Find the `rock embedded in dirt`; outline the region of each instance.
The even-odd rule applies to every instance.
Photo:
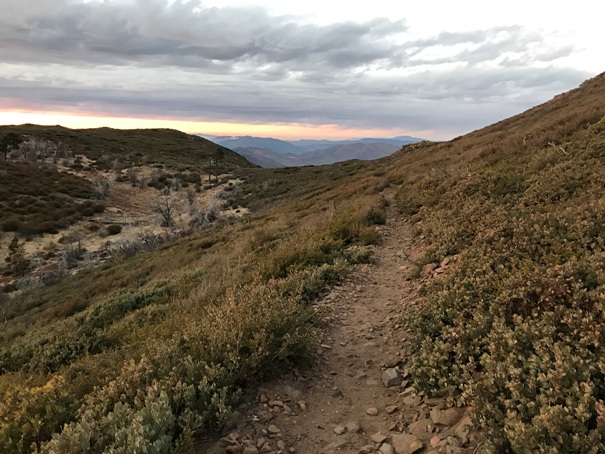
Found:
[[[433,426],[433,421],[428,418],[424,418],[426,419],[421,419],[409,425],[408,430],[409,433],[421,438],[428,433],[431,433]]]
[[[370,437],[373,442],[376,443],[384,443],[387,439],[389,437],[385,436],[382,432],[377,432]]]
[[[345,424],[346,429],[351,433],[358,433],[361,429],[360,424],[354,421],[350,421]]]
[[[433,263],[429,263],[422,268],[420,275],[421,278],[427,277],[431,275],[433,271],[437,268],[437,264]]]
[[[462,418],[456,425],[454,429],[456,436],[463,440],[467,438],[469,433],[473,426],[471,417],[467,415]]]
[[[347,445],[349,442],[345,437],[339,436],[335,441],[325,446],[324,451],[326,452],[335,451],[340,449]]]
[[[395,454],[395,451],[392,445],[387,443],[383,443],[380,448],[379,451],[381,454]]]
[[[339,425],[335,427],[334,428],[333,430],[336,435],[342,435],[346,430],[347,429],[343,426]]]
[[[432,448],[436,448],[439,444],[441,441],[441,440],[440,436],[436,435],[430,439],[430,445]]]
[[[388,415],[392,414],[399,410],[399,407],[396,405],[392,405],[385,407],[385,410]]]
[[[358,450],[359,454],[370,454],[375,452],[375,448],[374,445],[366,445],[362,447]]]
[[[273,425],[269,425],[267,429],[268,433],[273,434],[279,434],[281,431],[277,426],[272,424]]]
[[[452,426],[456,424],[462,417],[465,411],[459,408],[454,407],[445,410],[441,410],[435,409],[431,410],[430,416],[434,423],[447,426]]]
[[[407,406],[411,407],[415,407],[421,404],[421,398],[416,396],[413,396],[409,395],[411,396],[407,396],[403,399],[403,403]]]
[[[366,413],[371,416],[376,416],[379,414],[379,410],[375,407],[371,407],[366,410]]]
[[[414,454],[422,450],[424,446],[422,442],[415,436],[411,434],[404,434],[400,435],[394,435],[392,438],[392,444],[396,453],[397,454]]]
[[[382,375],[382,381],[385,387],[399,386],[403,382],[403,378],[400,372],[395,368],[389,368],[384,371]]]

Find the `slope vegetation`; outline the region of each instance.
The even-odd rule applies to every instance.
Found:
[[[252,166],[247,160],[228,149],[200,137],[169,129],[137,129],[125,130],[108,128],[86,129],[70,129],[59,126],[43,126],[27,124],[18,126],[0,126],[0,137],[12,132],[64,145],[75,155],[85,155],[100,166],[111,167],[115,161],[124,167],[146,164],[162,164],[180,170],[192,170],[208,165],[209,160],[219,157],[219,164],[225,172],[238,167]]]
[[[411,375],[418,390],[446,397],[452,405],[471,405],[475,424],[487,432],[489,441],[480,447],[486,452],[603,452],[605,435],[605,201],[605,76],[599,76],[543,105],[450,142],[413,144],[380,161],[345,163],[316,168],[240,169],[235,173],[243,182],[226,193],[227,204],[248,207],[254,215],[180,238],[150,252],[109,262],[98,268],[82,271],[51,287],[31,290],[3,303],[8,310],[0,348],[0,452],[195,452],[194,434],[221,427],[232,415],[244,388],[308,360],[315,347],[312,333],[320,319],[309,304],[329,286],[343,279],[354,264],[370,260],[369,246],[381,240],[375,225],[385,223],[385,188],[396,192],[394,206],[403,213],[424,245],[424,259],[409,258],[418,271],[422,299],[415,310],[406,310],[404,321],[412,335]]]
[[[434,277],[424,289],[427,301],[408,323],[416,338],[412,372],[418,386],[429,394],[446,394],[454,402],[474,405],[476,423],[488,431],[494,449],[521,452],[603,452],[605,448],[605,301],[602,294],[605,287],[605,188],[602,183],[605,175],[605,78],[604,74],[523,114],[447,143],[408,146],[389,162],[403,182],[398,192],[399,206],[417,222],[418,233],[426,237],[427,250],[424,273],[429,275],[447,256],[458,256],[452,271]]]
[[[252,168],[241,188],[235,187],[229,196],[242,199],[257,210],[257,217],[238,222],[226,222],[133,257],[110,261],[100,267],[82,271],[53,285],[22,293],[2,303],[5,322],[0,343],[0,452],[135,452],[186,452],[196,432],[217,428],[231,417],[243,386],[306,359],[312,344],[309,328],[318,320],[309,304],[327,285],[343,279],[352,264],[369,260],[367,245],[379,240],[373,224],[384,222],[383,202],[378,194],[382,178],[362,178],[355,163],[327,169],[290,170],[280,176]],[[333,171],[351,184],[339,188],[329,174]]]

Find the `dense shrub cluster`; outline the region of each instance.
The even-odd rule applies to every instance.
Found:
[[[415,336],[416,353],[410,365],[418,387],[431,394],[446,394],[454,401],[475,406],[476,423],[487,430],[495,448],[517,452],[604,452],[605,448],[605,191],[602,183],[605,172],[605,119],[576,131],[558,132],[566,141],[555,147],[550,141],[526,152],[494,145],[495,150],[466,165],[463,173],[449,168],[446,172],[427,174],[403,185],[397,198],[403,212],[412,215],[429,244],[425,262],[439,261],[447,255],[458,254],[456,265],[445,276],[433,280],[426,288],[426,302],[407,321]]]
[[[2,168],[6,173],[0,180],[0,230],[7,232],[17,232],[24,235],[33,234],[54,233],[85,217],[91,216],[105,209],[103,204],[91,201],[93,193],[90,183],[84,179],[70,174],[58,172],[54,169],[37,167],[25,162],[9,162]]]

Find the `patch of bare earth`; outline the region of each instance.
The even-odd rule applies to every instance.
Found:
[[[230,209],[223,207],[220,195],[227,187],[239,184],[238,180],[228,179],[228,175],[219,175],[220,184],[208,184],[198,192],[191,188],[181,188],[166,195],[157,189],[141,183],[148,181],[154,170],[150,167],[136,167],[139,180],[135,183],[128,181],[115,181],[114,172],[91,169],[87,171],[78,171],[65,167],[59,167],[59,171],[64,171],[94,181],[111,181],[111,188],[107,197],[101,201],[106,207],[104,212],[87,217],[55,234],[33,235],[28,238],[19,237],[26,257],[32,264],[26,275],[33,281],[27,285],[38,285],[45,273],[54,272],[59,268],[62,255],[68,250],[72,251],[76,249],[81,252],[77,263],[71,265],[67,272],[74,273],[81,269],[97,265],[111,257],[111,251],[119,249],[119,245],[140,242],[151,235],[158,237],[171,238],[191,228],[193,214],[202,215],[209,210],[216,209],[217,216],[225,218],[241,217],[249,212],[246,208]],[[9,245],[15,234],[0,232],[0,271],[5,264],[3,259],[9,255]],[[163,225],[164,218],[160,212],[161,209],[166,210],[168,204],[171,210],[172,226]],[[9,275],[1,277],[0,286],[9,284],[17,277]],[[108,234],[108,226],[119,226],[120,230],[117,234]]]
[[[450,408],[443,398],[429,398],[414,389],[407,365],[410,355],[409,336],[400,321],[412,305],[420,303],[419,280],[410,278],[415,270],[412,261],[420,256],[421,247],[413,240],[412,225],[392,209],[387,225],[382,229],[384,243],[376,248],[376,264],[360,266],[350,278],[317,303],[316,309],[326,314],[327,325],[319,330],[321,349],[320,357],[313,369],[304,373],[294,370],[287,376],[258,388],[253,404],[243,410],[238,424],[219,441],[205,443],[204,448],[211,454],[234,453],[380,453],[384,454],[443,453],[473,453],[479,443],[479,435],[471,430],[470,410],[466,408]]]

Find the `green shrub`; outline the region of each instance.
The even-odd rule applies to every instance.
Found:
[[[504,159],[502,146],[480,156],[461,178],[453,171],[443,173],[439,183],[428,184],[426,176],[402,187],[397,199],[402,211],[411,215],[419,204],[426,207],[417,225],[427,244],[426,261],[439,261],[446,255],[459,254],[456,264],[445,275],[430,282],[425,290],[427,301],[410,314],[407,323],[414,336],[415,353],[409,366],[418,387],[429,394],[444,394],[455,403],[474,405],[476,424],[486,430],[492,444],[501,451],[546,453],[555,452],[595,453],[604,451],[605,427],[605,279],[605,191],[601,182],[605,167],[594,155],[603,148],[605,141],[593,131],[579,131],[572,142],[559,149],[547,143],[548,148],[532,153],[521,153],[512,145]]]
[[[107,226],[106,230],[109,235],[114,235],[119,234],[122,230],[122,226],[121,226],[117,224],[112,224],[108,226]]]

